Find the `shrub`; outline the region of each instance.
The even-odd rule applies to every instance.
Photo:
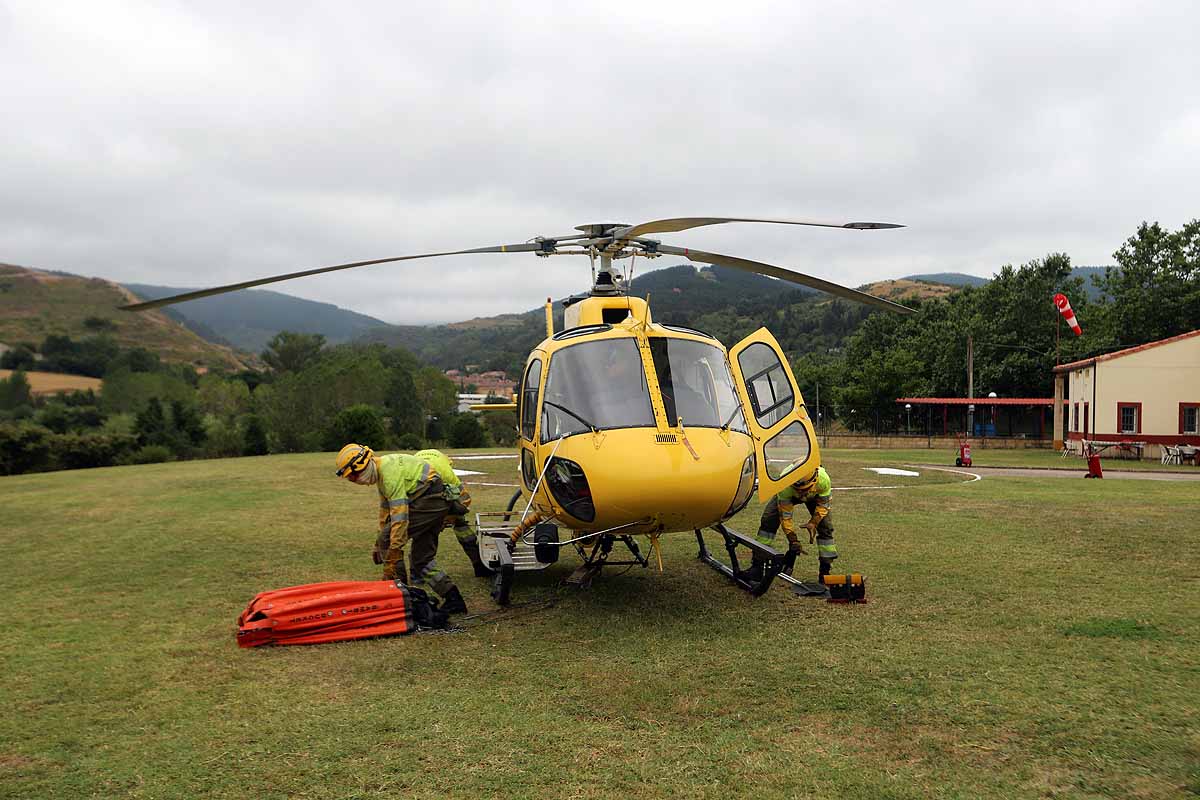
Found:
[[[34,425],[22,425],[0,424],[0,474],[11,475],[44,470],[52,466],[52,453],[50,444],[53,434],[46,428]]]
[[[51,445],[57,466],[64,469],[74,469],[110,466],[121,461],[132,451],[136,444],[136,438],[131,435],[108,435],[101,433],[70,433],[54,437]]]
[[[146,445],[133,452],[127,462],[134,464],[144,464],[165,462],[172,460],[172,454],[169,448],[161,445]]]
[[[399,449],[409,451],[417,451],[423,449],[424,444],[420,436],[412,433],[407,433],[399,437],[397,443]]]

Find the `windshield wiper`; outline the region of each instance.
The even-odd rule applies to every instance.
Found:
[[[720,430],[728,430],[730,425],[738,413],[742,412],[742,408],[740,402],[735,404],[735,408],[733,412],[725,422],[721,426]]]
[[[562,411],[581,422],[586,426],[594,433],[599,433],[599,429],[590,422],[570,409],[560,404],[547,400],[543,400],[543,405],[548,405],[556,408]]]

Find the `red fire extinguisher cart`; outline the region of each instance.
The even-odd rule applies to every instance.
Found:
[[[1090,444],[1087,444],[1086,457],[1088,467],[1088,471],[1084,478],[1103,478],[1099,451]]]
[[[958,434],[958,449],[955,461],[956,466],[964,466],[968,467],[972,466],[971,447],[970,441],[964,436]]]

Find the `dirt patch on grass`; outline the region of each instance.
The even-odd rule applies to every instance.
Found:
[[[0,753],[0,771],[16,770],[23,769],[35,766],[41,763],[39,760],[16,754]]]

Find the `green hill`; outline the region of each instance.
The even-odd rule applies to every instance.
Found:
[[[98,334],[108,334],[122,347],[141,347],[156,353],[166,361],[191,364],[198,367],[237,371],[247,368],[246,356],[235,352],[232,348],[207,341],[160,312],[131,313],[119,311],[119,306],[136,301],[134,296],[118,284],[99,278],[87,278],[66,273],[42,271],[9,264],[0,264],[0,343],[11,345],[23,342],[39,344],[51,333],[78,339]]]
[[[330,344],[352,341],[374,328],[388,325],[383,321],[327,303],[315,302],[268,290],[247,290],[182,303],[172,307],[173,313],[189,327],[210,340],[224,341],[238,348],[257,353],[262,351],[269,340],[282,330],[323,335]],[[192,289],[125,283],[125,287],[143,299],[151,300],[185,292]]]

